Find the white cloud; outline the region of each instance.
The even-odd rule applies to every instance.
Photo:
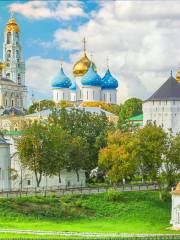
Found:
[[[34,95],[34,96],[36,100],[39,99],[52,99],[52,97],[51,82],[53,78],[57,73],[60,67],[60,61],[55,60],[51,59],[43,58],[39,56],[34,56],[26,60],[26,84],[28,87],[28,103],[31,104],[31,96],[33,91]],[[69,67],[68,63],[65,63],[66,67]]]
[[[154,91],[169,77],[170,70],[176,68],[180,60],[180,36],[179,25],[180,27],[179,3],[175,1],[120,1],[105,1],[101,3],[101,7],[99,11],[93,14],[89,22],[79,26],[76,32],[69,29],[60,29],[55,32],[54,37],[54,41],[59,48],[67,50],[81,50],[82,42],[82,38],[85,36],[88,42],[88,52],[94,52],[94,60],[101,74],[105,69],[105,59],[109,55],[110,63],[110,67],[112,72],[119,80],[120,85],[119,90],[119,97],[121,101],[129,97],[133,96],[145,98],[149,96]],[[74,62],[79,58],[80,53],[71,55],[71,61]]]
[[[49,18],[61,20],[69,20],[74,17],[87,17],[83,9],[83,5],[82,2],[76,1],[77,2],[71,1],[59,1],[61,2],[54,1],[56,2],[50,1],[36,1],[32,0],[34,1],[30,1],[23,3],[13,3],[9,5],[9,9],[10,11],[15,13],[19,13],[25,17],[29,18],[30,19],[36,19],[34,20]]]

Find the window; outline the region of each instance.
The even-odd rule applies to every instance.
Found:
[[[173,105],[175,105],[175,100],[173,100]]]
[[[154,104],[154,99],[153,101],[153,106]]]
[[[11,42],[11,32],[8,32],[7,35],[7,44],[10,44]]]
[[[64,97],[65,99],[65,94],[63,92],[63,100],[65,100]]]
[[[10,79],[10,73],[7,73],[6,76],[6,78]]]
[[[10,61],[11,55],[11,50],[8,50],[7,53],[7,61]]]
[[[11,102],[12,108],[14,105],[14,100],[12,100]]]
[[[166,101],[166,106],[167,104],[167,99]]]
[[[94,97],[95,95],[93,90],[93,92],[93,99],[94,101]]]
[[[87,100],[88,98],[88,90],[87,92]]]
[[[21,82],[21,77],[19,73],[18,75],[18,83],[20,86]]]
[[[110,96],[110,103],[112,99],[111,98],[111,93]]]
[[[28,186],[31,185],[31,181],[29,180],[27,180],[27,184]]]
[[[5,106],[7,106],[8,105],[7,98],[5,101]]]

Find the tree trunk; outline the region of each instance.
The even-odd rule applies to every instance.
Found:
[[[42,173],[39,173],[39,178],[38,175],[37,171],[35,171],[35,174],[37,186],[38,188],[40,185],[40,184],[42,177]]]
[[[79,180],[79,174],[78,170],[74,170],[76,171],[77,178],[77,182],[79,182],[80,178]]]
[[[61,183],[61,174],[59,170],[59,183]]]

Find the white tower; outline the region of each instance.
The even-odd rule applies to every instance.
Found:
[[[4,34],[3,53],[3,59],[4,65],[3,74],[6,78],[10,79],[19,85],[25,86],[25,64],[22,59],[22,51],[20,41],[20,29],[15,20],[12,16],[11,16],[6,26],[6,28]]]

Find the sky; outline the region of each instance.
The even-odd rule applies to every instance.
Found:
[[[26,1],[10,1],[0,0],[0,47],[3,44],[4,32],[5,27],[11,12],[12,12],[21,30],[21,43],[23,50],[23,55],[26,65],[26,84],[29,90],[29,100],[33,90],[35,99],[52,99],[51,81],[58,71],[62,61],[65,73],[73,80],[72,70],[75,62],[79,60],[82,55],[82,40],[85,36],[87,43],[87,56],[92,55],[100,76],[104,75],[107,68],[106,60],[108,56],[110,70],[112,74],[119,82],[118,95],[118,104],[131,97],[136,97],[144,99],[148,98],[153,92],[165,82],[170,75],[171,68],[175,77],[180,61],[180,1],[174,0],[168,1],[164,0],[138,1],[112,1],[108,0],[102,1],[95,0],[91,1]],[[0,48],[0,59],[2,59],[2,48]]]

